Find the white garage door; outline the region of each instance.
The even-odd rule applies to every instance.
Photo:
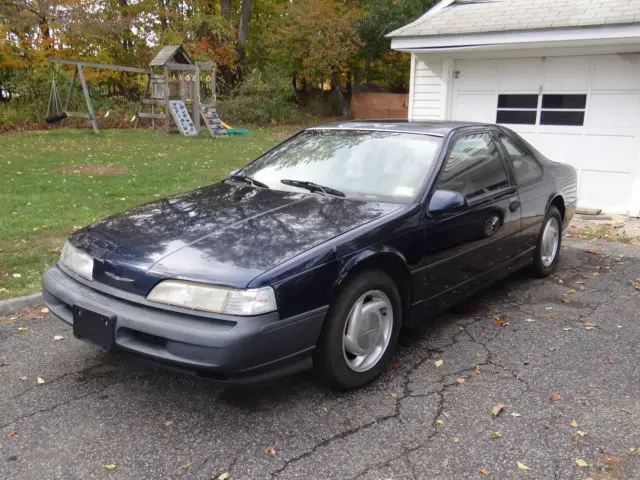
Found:
[[[640,54],[610,55],[488,60],[457,61],[455,65],[451,117],[456,120],[502,123],[521,134],[549,158],[571,164],[578,170],[580,205],[615,212],[626,212],[631,209],[633,181],[640,178]]]

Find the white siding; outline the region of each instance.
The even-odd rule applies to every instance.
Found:
[[[446,79],[442,79],[445,74],[442,60],[431,60],[427,62],[424,58],[419,55],[413,54],[414,56],[412,77],[411,104],[409,111],[409,119],[417,121],[422,120],[442,120],[445,116],[446,92]]]

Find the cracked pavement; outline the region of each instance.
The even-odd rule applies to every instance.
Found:
[[[316,385],[308,372],[267,385],[233,388],[153,367],[121,355],[106,354],[73,338],[70,328],[46,314],[0,319],[0,478],[25,479],[159,478],[215,479],[227,471],[230,479],[354,479],[363,480],[513,478],[600,480],[640,479],[640,293],[629,282],[640,278],[640,246],[567,240],[563,248],[561,265],[556,275],[539,281],[519,272],[417,329],[403,332],[397,355],[388,372],[368,387],[347,393],[330,392]],[[501,314],[510,325],[500,327],[491,320]],[[494,418],[491,408],[504,403],[504,410]],[[590,466],[578,467],[576,459],[585,460]],[[116,470],[106,470],[105,464],[117,464]],[[37,375],[44,376],[45,384],[37,384]],[[275,449],[275,457],[266,451],[269,445]],[[518,470],[517,461],[531,470]],[[54,335],[66,336],[55,342]]]

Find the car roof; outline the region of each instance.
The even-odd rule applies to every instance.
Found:
[[[475,126],[496,126],[487,124],[469,122],[439,121],[420,122],[403,120],[359,120],[355,121],[347,121],[322,124],[310,127],[306,130],[349,130],[372,131],[382,131],[402,133],[411,133],[429,135],[442,137],[446,136],[454,130],[464,127]]]

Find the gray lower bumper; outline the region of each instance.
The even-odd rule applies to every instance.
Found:
[[[151,308],[143,298],[138,303],[113,296],[89,287],[77,281],[55,266],[44,273],[42,283],[43,299],[49,310],[66,323],[73,325],[72,307],[75,305],[116,319],[115,334],[115,347],[171,367],[224,381],[245,383],[283,375],[311,367],[311,354],[318,339],[327,308],[318,309],[298,316],[280,320],[276,313],[252,317],[242,317],[223,315],[203,316],[201,312],[195,313],[182,309]]]

